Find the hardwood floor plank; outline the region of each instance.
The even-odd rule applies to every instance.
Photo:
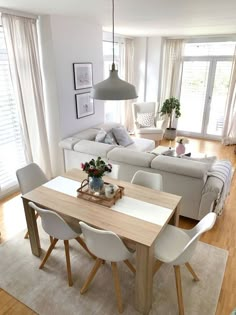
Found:
[[[223,214],[217,218],[217,221],[213,229],[202,236],[200,240],[214,246],[229,250],[229,255],[219,300],[216,315],[229,315],[236,306],[236,238],[235,234],[236,224],[236,174],[232,181],[230,197],[228,197]],[[20,195],[16,193],[10,197],[0,200],[0,227],[1,235],[0,244],[8,240],[24,229],[26,230],[26,226],[23,207]],[[191,144],[192,150],[197,152],[206,153],[209,155],[216,155],[218,159],[229,159],[233,165],[234,169],[236,166],[236,154],[234,154],[234,146],[225,146],[216,141],[207,141],[199,139],[189,139]],[[7,314],[31,315],[36,313],[7,293],[4,290],[0,289],[0,315]],[[192,228],[197,222],[193,220],[181,217],[180,220],[180,226],[184,228]],[[159,144],[169,146],[169,141],[163,141]],[[172,141],[172,146],[175,144]],[[13,216],[15,219],[11,220]]]

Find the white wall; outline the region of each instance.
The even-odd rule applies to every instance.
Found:
[[[137,101],[157,101],[159,98],[159,93],[160,63],[162,44],[162,37],[145,37],[143,38],[136,38],[134,41],[134,57],[135,79],[135,84],[137,88],[139,97]]]
[[[95,114],[81,119],[76,119],[75,93],[89,91],[87,90],[74,90],[73,71],[73,63],[80,62],[92,62],[93,66],[93,80],[95,84],[103,79],[103,63],[102,40],[102,26],[95,24],[89,24],[77,17],[51,16],[42,16],[39,24],[41,43],[41,50],[43,69],[44,86],[46,102],[47,124],[49,131],[49,138],[54,175],[61,173],[63,166],[63,159],[62,152],[57,145],[60,140],[88,127],[93,126],[104,121],[104,106],[102,101],[94,101],[95,109]]]

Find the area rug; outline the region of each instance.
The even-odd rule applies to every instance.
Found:
[[[31,254],[29,240],[25,240],[22,233],[0,246],[0,287],[41,315],[107,315],[118,314],[110,265],[106,263],[102,266],[89,289],[84,295],[80,295],[79,291],[94,263],[94,262],[76,241],[71,241],[71,261],[74,286],[68,288],[64,249],[63,242],[58,242],[56,248],[51,255],[43,270],[39,270],[40,259]],[[186,315],[215,315],[225,269],[228,253],[227,251],[204,243],[199,242],[191,263],[200,279],[200,282],[194,282],[185,267],[181,269],[185,311]],[[173,267],[163,265],[155,276],[153,290],[153,304],[149,315],[177,315],[178,311],[175,282]],[[119,263],[119,270],[124,308],[124,315],[136,315],[140,314],[134,309],[134,277],[125,264]],[[45,251],[49,244],[48,236],[40,231],[41,246]]]

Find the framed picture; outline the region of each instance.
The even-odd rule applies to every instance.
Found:
[[[77,119],[78,119],[94,114],[94,103],[92,98],[91,97],[89,92],[85,92],[85,93],[76,94],[75,96],[76,102],[76,113]]]
[[[93,83],[92,64],[93,63],[73,63],[74,81],[74,86],[75,90],[90,88],[92,87]]]

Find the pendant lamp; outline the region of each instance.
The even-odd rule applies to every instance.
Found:
[[[112,69],[111,67],[109,78],[93,86],[92,92],[91,93],[91,97],[95,99],[102,100],[123,100],[134,99],[138,97],[136,91],[135,86],[125,81],[120,79],[118,75],[118,70],[115,69],[114,56],[114,0],[112,0],[112,32],[113,54],[113,58]]]

